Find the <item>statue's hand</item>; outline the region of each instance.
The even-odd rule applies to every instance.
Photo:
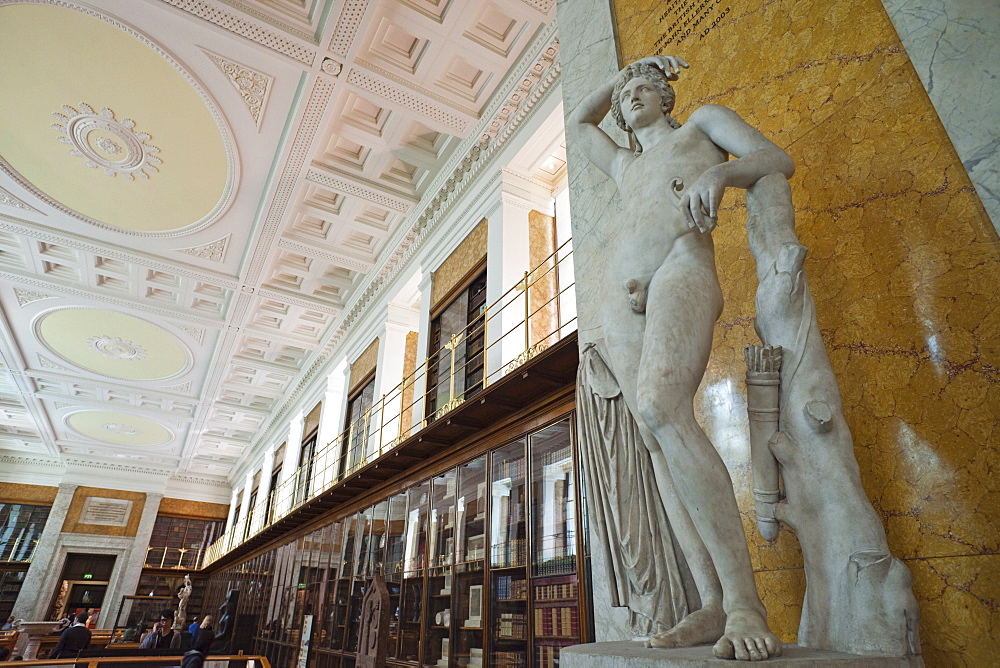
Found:
[[[690,66],[684,59],[676,56],[653,55],[645,57],[636,61],[631,64],[647,63],[652,65],[663,71],[669,81],[677,80],[681,68],[689,68]]]
[[[702,174],[687,190],[677,204],[691,229],[697,227],[700,232],[711,232],[717,225],[718,209],[724,193],[726,185],[723,179],[713,170],[709,169]]]

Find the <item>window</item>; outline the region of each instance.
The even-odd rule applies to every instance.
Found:
[[[299,466],[296,472],[296,482],[294,502],[296,505],[310,498],[314,469],[316,448],[318,437],[318,432],[313,432],[302,444],[299,459]]]
[[[432,420],[482,389],[484,377],[484,367],[486,292],[486,272],[484,271],[471,282],[431,323],[428,361],[426,411],[428,421]]]
[[[344,432],[346,450],[341,461],[340,474],[343,475],[352,471],[364,462],[365,447],[370,433],[371,411],[374,401],[375,381],[374,374],[370,380],[354,393],[348,401]]]
[[[30,561],[45,525],[50,510],[50,506],[44,506],[9,503],[0,503],[0,561],[21,562]]]

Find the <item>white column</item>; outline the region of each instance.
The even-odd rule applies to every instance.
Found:
[[[390,303],[388,304],[384,332],[380,338],[379,358],[376,370],[376,383],[374,397],[376,409],[373,413],[372,433],[369,442],[379,452],[388,447],[400,434],[400,418],[402,410],[402,390],[401,386],[406,354],[406,338],[409,333],[418,329],[420,313],[414,309]]]
[[[257,503],[260,508],[259,512],[255,515],[254,520],[253,531],[258,531],[264,528],[268,519],[265,514],[267,506],[267,500],[270,492],[271,475],[273,471],[275,448],[273,444],[265,451],[261,466],[260,481],[258,488]]]
[[[232,493],[228,516],[225,527],[225,531],[227,532],[235,527],[235,521],[238,510],[237,502],[239,495],[239,489],[234,489]]]
[[[334,369],[327,378],[318,432],[318,450],[321,454],[317,459],[318,470],[316,474],[317,489],[325,489],[337,480],[339,461],[343,446],[338,440],[343,429],[344,417],[346,409],[347,373],[348,365],[345,357]]]
[[[120,570],[116,569],[118,576],[117,581],[109,584],[106,597],[97,621],[98,628],[112,628],[117,609],[115,605],[108,605],[108,601],[121,600],[121,595],[130,595],[135,592],[144,566],[148,546],[163,495],[158,493],[146,493],[144,507],[132,546],[123,556],[124,562]]]
[[[419,285],[421,307],[418,322],[417,357],[417,372],[414,379],[413,396],[412,426],[419,428],[424,416],[427,373],[426,363],[430,330],[430,313],[432,297],[432,275],[430,271],[423,270],[423,278]]]
[[[556,246],[561,249],[557,257],[558,264],[559,309],[560,339],[577,329],[576,316],[575,279],[573,261],[568,256],[572,253],[571,228],[571,217],[569,197],[569,187],[557,194],[555,199],[556,219]]]
[[[237,536],[234,545],[237,545],[243,542],[247,524],[250,520],[250,506],[254,472],[252,468],[248,472],[245,479],[243,490],[243,496],[237,524]]]
[[[551,215],[553,211],[551,192],[541,184],[504,169],[501,199],[502,220],[496,221],[491,219],[488,228],[488,255],[487,264],[488,300],[491,305],[503,294],[523,280],[525,272],[531,270],[529,242],[530,234],[528,212],[535,210]],[[517,358],[526,348],[525,312],[526,292],[522,290],[511,290],[499,305],[493,306],[488,331],[491,347],[487,362],[491,382],[503,375],[495,372]],[[496,309],[502,309],[498,315]]]
[[[34,552],[31,563],[11,614],[17,619],[23,618],[27,621],[43,620],[41,616],[49,612],[43,608],[50,602],[44,588],[44,583],[49,571],[60,568],[61,564],[55,563],[56,549],[64,522],[73,498],[77,485],[61,483],[59,489]]]
[[[300,410],[290,421],[285,448],[285,453],[279,485],[280,492],[275,502],[275,518],[284,516],[291,509],[298,473],[298,466],[306,417],[304,411]]]

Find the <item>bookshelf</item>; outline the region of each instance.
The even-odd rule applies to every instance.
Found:
[[[589,640],[586,581],[581,574],[580,522],[571,417],[566,417],[411,485],[366,508],[316,530],[329,533],[325,543],[315,541],[310,534],[240,565],[247,573],[266,572],[271,580],[261,583],[259,646],[279,658],[296,650],[299,639],[291,634],[302,614],[315,615],[313,642],[319,668],[354,665],[360,622],[360,604],[371,575],[383,572],[391,601],[386,665],[400,667],[451,668],[485,666],[500,668],[555,668],[562,647]],[[323,545],[322,556],[306,548]]]

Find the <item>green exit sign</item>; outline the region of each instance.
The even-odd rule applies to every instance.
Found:
[[[94,577],[93,576],[92,574],[84,574],[82,578],[86,580],[90,580]]]

